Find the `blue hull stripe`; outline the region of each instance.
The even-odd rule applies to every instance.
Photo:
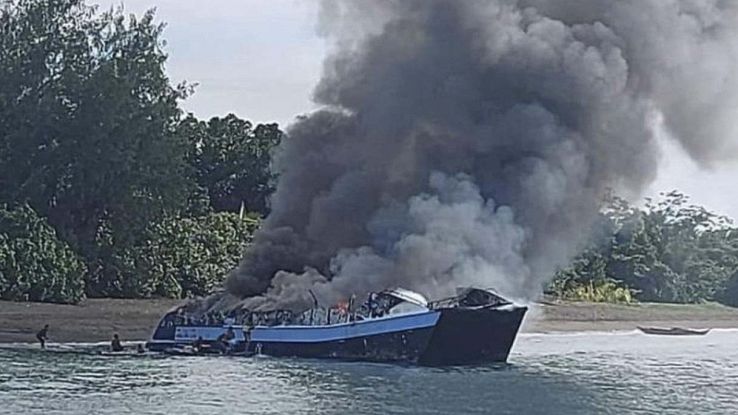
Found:
[[[258,326],[251,330],[251,342],[275,342],[306,343],[327,342],[360,337],[425,328],[435,326],[440,316],[440,311],[430,311],[417,314],[394,316],[376,319],[332,325],[316,326],[282,326],[272,327]]]
[[[188,326],[181,326],[176,327],[174,340],[177,341],[194,342],[198,337],[202,337],[203,340],[210,341],[216,340],[219,336],[227,331],[227,327],[210,327]],[[235,341],[244,341],[245,339],[242,328],[239,326],[232,326],[234,330]]]

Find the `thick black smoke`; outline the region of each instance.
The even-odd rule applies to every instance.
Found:
[[[432,295],[448,293],[456,286],[472,285],[495,288],[516,298],[531,298],[540,293],[542,283],[578,250],[605,190],[611,188],[637,195],[655,176],[659,154],[654,131],[663,127],[697,160],[704,163],[734,156],[738,107],[738,2],[715,0],[524,0],[516,1],[401,0],[387,1],[325,2],[321,30],[335,45],[314,98],[325,107],[292,125],[277,162],[281,176],[270,214],[250,251],[226,283],[229,293],[246,299],[249,308],[309,305],[309,288],[327,303],[348,295],[398,285]]]

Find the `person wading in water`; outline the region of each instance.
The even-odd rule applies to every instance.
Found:
[[[119,336],[116,332],[116,335],[115,333],[111,342],[111,350],[114,352],[120,352],[124,350],[124,349],[119,338]]]
[[[42,349],[45,349],[46,339],[47,341],[48,337],[47,333],[49,328],[49,326],[47,323],[36,335],[37,340],[39,341]]]

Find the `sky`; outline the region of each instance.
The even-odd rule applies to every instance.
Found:
[[[164,37],[167,42],[166,50],[169,55],[167,71],[174,82],[198,83],[194,95],[184,102],[184,108],[202,118],[225,115],[231,112],[255,122],[276,122],[284,126],[297,116],[315,108],[310,99],[312,90],[320,76],[323,58],[326,53],[323,40],[316,35],[315,26],[319,2],[295,0],[128,0],[90,0],[104,9],[123,5],[125,12],[139,15],[149,9],[156,8],[157,19],[166,23]]]
[[[315,31],[319,4],[317,0],[167,0],[91,0],[103,8],[124,5],[124,11],[138,15],[155,6],[158,19],[168,24],[164,34],[169,55],[167,71],[174,82],[185,81],[198,84],[195,94],[183,103],[184,108],[202,119],[232,113],[255,122],[277,122],[285,128],[295,117],[316,109],[310,95],[321,74],[322,62],[328,51],[325,41]],[[677,189],[690,196],[692,201],[718,213],[738,219],[738,163],[717,165],[707,170],[699,168],[677,145],[665,137],[661,139],[663,152],[658,176],[643,196],[658,197],[658,193]]]

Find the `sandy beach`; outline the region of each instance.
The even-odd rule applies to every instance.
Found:
[[[640,326],[707,328],[738,328],[738,308],[733,308],[714,303],[702,304],[668,304],[660,303],[612,304],[575,302],[535,304],[529,312],[522,328],[522,332],[594,331],[633,330]]]
[[[17,342],[35,342],[35,333],[46,324],[50,326],[48,334],[51,342],[96,342],[109,340],[116,331],[124,341],[141,340],[148,339],[162,315],[169,309],[183,301],[179,300],[162,299],[150,300],[94,299],[89,299],[78,305],[68,305],[41,303],[0,302],[0,343]]]
[[[126,341],[147,340],[162,314],[182,300],[159,299],[148,300],[91,299],[77,306],[36,303],[0,302],[0,343],[35,341],[35,334],[45,323],[50,325],[49,335],[51,342],[93,342],[108,341],[115,331]],[[531,333],[570,331],[598,331],[631,330],[639,326],[675,326],[701,328],[738,328],[738,309],[712,304],[688,305],[646,303],[629,305],[564,302],[536,304],[532,307],[521,331]]]

